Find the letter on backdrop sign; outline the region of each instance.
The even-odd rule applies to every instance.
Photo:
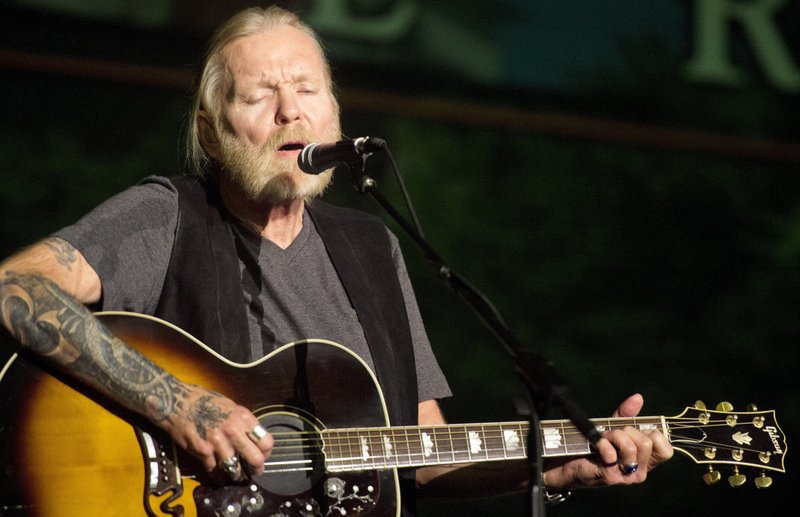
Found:
[[[390,43],[405,35],[412,26],[416,18],[418,7],[416,0],[384,0],[377,2],[373,0],[363,0],[354,2],[350,0],[318,0],[313,2],[310,9],[304,16],[305,20],[320,33],[346,38],[355,34],[360,39],[375,43]],[[363,13],[353,12],[353,7],[358,11],[359,6]]]
[[[694,80],[734,86],[742,84],[746,78],[746,71],[732,63],[729,51],[732,36],[730,24],[735,23],[742,27],[746,38],[769,83],[783,92],[800,92],[800,71],[793,61],[791,53],[775,21],[778,12],[789,0],[695,0],[694,25],[694,50],[686,68],[689,77]]]

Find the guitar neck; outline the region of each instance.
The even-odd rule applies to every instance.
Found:
[[[528,457],[529,422],[506,422],[500,423],[372,428],[331,429],[322,432],[327,469],[334,472],[344,471],[426,466],[520,459]],[[553,457],[586,455],[592,452],[590,443],[569,420],[541,421],[540,448],[545,458]],[[631,426],[644,430],[651,429],[659,430],[668,436],[664,416],[649,417],[595,419],[591,421],[601,432]]]

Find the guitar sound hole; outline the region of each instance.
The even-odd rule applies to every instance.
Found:
[[[289,413],[274,413],[265,415],[259,418],[260,423],[272,434],[275,444],[272,452],[266,463],[264,473],[252,478],[257,485],[271,493],[287,496],[300,494],[311,491],[324,474],[324,461],[318,429],[309,421]]]

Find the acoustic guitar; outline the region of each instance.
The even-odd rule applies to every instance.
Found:
[[[367,364],[343,346],[322,339],[293,342],[248,365],[230,362],[179,328],[156,318],[130,313],[98,313],[98,317],[118,337],[184,381],[199,384],[228,396],[250,409],[274,436],[275,446],[264,473],[239,484],[222,484],[210,478],[196,459],[179,449],[162,431],[47,366],[6,346],[8,358],[0,363],[0,515],[56,516],[98,514],[106,516],[368,516],[398,516],[400,511],[399,468],[518,459],[527,457],[528,422],[390,427],[381,388]],[[602,431],[630,426],[661,431],[679,451],[708,468],[704,479],[711,484],[722,478],[717,465],[730,467],[729,483],[735,486],[745,483],[744,467],[759,468],[755,486],[766,487],[771,483],[770,472],[785,472],[786,439],[772,411],[733,412],[724,406],[712,411],[698,404],[673,417],[651,416],[592,420]],[[586,439],[566,420],[541,421],[540,448],[546,458],[585,455],[592,452]]]

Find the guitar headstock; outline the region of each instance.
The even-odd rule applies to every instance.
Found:
[[[728,479],[729,484],[735,487],[742,486],[746,481],[745,475],[741,473],[740,468],[749,467],[760,469],[761,473],[754,480],[756,486],[761,489],[770,486],[772,481],[766,471],[785,472],[784,461],[787,448],[785,436],[777,423],[774,410],[760,411],[752,404],[743,412],[734,412],[731,404],[726,402],[719,403],[715,410],[710,410],[699,400],[693,407],[687,407],[680,415],[666,418],[669,439],[675,449],[685,454],[699,464],[708,465],[708,471],[703,477],[706,483],[713,484],[721,480],[722,474],[714,469],[715,464],[731,467],[732,472]]]

